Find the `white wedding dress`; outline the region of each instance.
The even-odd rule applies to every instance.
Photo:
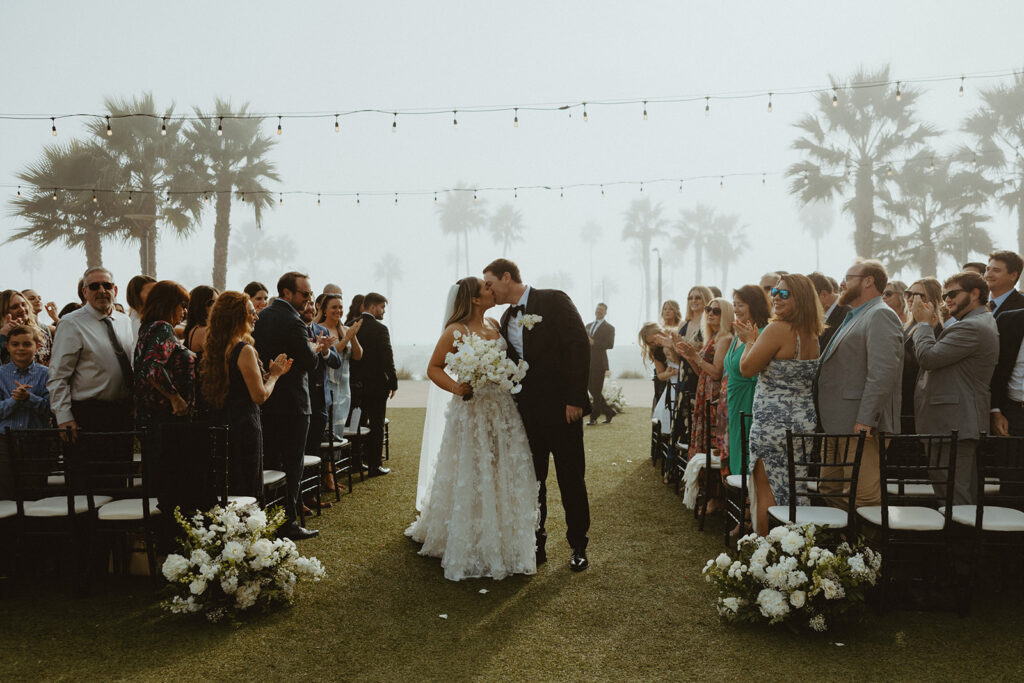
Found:
[[[420,502],[421,514],[404,534],[423,545],[418,554],[441,558],[445,578],[454,581],[470,578],[488,577],[500,580],[511,574],[534,574],[536,570],[536,532],[539,520],[538,485],[523,423],[510,393],[493,384],[475,391],[471,400],[452,399],[446,408],[444,429],[429,485]],[[505,341],[500,338],[494,341],[505,351]]]

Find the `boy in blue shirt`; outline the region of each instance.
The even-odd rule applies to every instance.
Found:
[[[0,499],[12,499],[14,494],[6,439],[2,435],[7,430],[50,428],[50,412],[49,393],[46,386],[48,375],[48,368],[33,361],[39,345],[38,333],[32,328],[25,325],[17,325],[8,332],[6,348],[12,361],[0,367]]]

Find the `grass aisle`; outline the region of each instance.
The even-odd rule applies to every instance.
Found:
[[[453,583],[444,580],[438,560],[421,558],[402,532],[412,519],[423,409],[392,409],[392,475],[363,482],[310,526],[322,528],[322,537],[301,544],[302,552],[318,556],[329,570],[321,584],[304,586],[294,608],[249,620],[239,628],[163,615],[144,580],[113,580],[97,587],[92,597],[73,601],[63,588],[26,587],[0,603],[0,680],[257,680],[282,679],[463,680],[467,679],[572,680],[728,679],[740,676],[774,679],[943,679],[1022,678],[1024,631],[1019,589],[1010,603],[994,598],[963,621],[952,614],[896,612],[845,632],[817,637],[776,629],[727,627],[714,614],[711,589],[699,576],[704,562],[722,550],[721,521],[713,518],[706,533],[699,533],[691,514],[660,480],[648,459],[649,422],[636,407],[609,425],[586,429],[592,522],[589,571],[570,573],[563,518],[552,471],[550,478],[549,560],[535,576]]]

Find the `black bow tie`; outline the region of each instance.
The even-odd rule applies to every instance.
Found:
[[[509,314],[510,318],[514,317],[518,314],[525,314],[526,309],[524,305],[520,305],[516,304],[518,305],[511,306],[509,310]]]

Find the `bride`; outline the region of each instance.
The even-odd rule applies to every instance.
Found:
[[[479,278],[468,277],[458,281],[449,297],[448,320],[431,358],[427,375],[437,388],[461,398],[448,401],[436,460],[430,457],[431,407],[428,412],[424,433],[425,466],[421,463],[420,492],[417,505],[422,513],[404,534],[423,545],[418,554],[441,558],[445,579],[454,580],[483,577],[502,579],[512,573],[534,574],[536,570],[536,531],[539,517],[538,484],[524,427],[510,392],[492,384],[473,391],[468,383],[460,383],[445,371],[445,356],[457,350],[463,335],[473,335],[494,345],[504,354],[506,348],[496,321],[483,316],[494,304],[494,296]],[[460,399],[471,394],[469,401]]]

